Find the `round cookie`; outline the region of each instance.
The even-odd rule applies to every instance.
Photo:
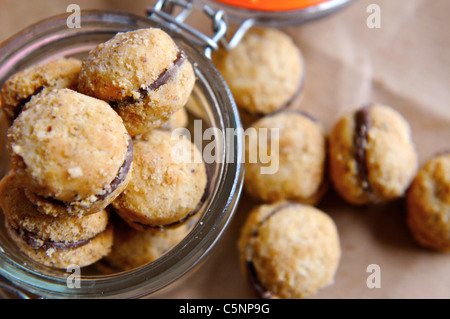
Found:
[[[194,224],[190,221],[183,223],[176,227],[165,229],[156,228],[145,231],[140,231],[131,227],[120,218],[113,218],[114,232],[114,242],[111,251],[102,262],[108,269],[116,271],[124,271],[136,268],[151,262],[159,258],[179,243],[185,237]]]
[[[16,170],[18,178],[25,189],[29,199],[35,203],[43,213],[89,214],[105,208],[126,186],[131,176],[133,153],[132,142],[119,116],[103,101],[81,94],[69,89],[56,89],[44,91],[32,98],[8,131],[8,149],[11,155],[11,166]]]
[[[229,51],[220,50],[211,57],[213,61],[229,86],[238,107],[243,115],[252,117],[269,114],[286,106],[296,98],[302,91],[304,76],[304,64],[302,55],[300,50],[286,33],[274,28],[254,28],[249,30],[235,48]]]
[[[117,213],[133,227],[139,230],[145,230],[157,227],[167,227],[176,225],[184,221],[196,212],[204,194],[207,182],[207,177],[205,165],[202,160],[201,154],[194,144],[184,136],[180,139],[172,138],[171,131],[156,129],[138,136],[133,139],[134,150],[133,169],[132,177],[127,187],[112,203]]]
[[[413,143],[409,124],[401,114],[389,106],[374,104],[360,109],[345,116],[338,121],[333,128],[329,138],[330,177],[338,193],[349,203],[359,205],[389,201],[403,196],[415,175],[418,167],[418,157]]]
[[[118,113],[123,118],[126,128],[132,137],[162,125],[177,111],[186,104],[195,83],[195,75],[191,64],[184,53],[167,33],[157,28],[149,28],[136,30],[118,34],[111,39],[99,45],[91,51],[83,62],[80,72],[78,90],[82,93],[107,101]]]
[[[35,95],[46,88],[63,88],[76,89],[78,84],[78,77],[81,67],[81,61],[74,58],[59,58],[49,62],[44,62],[25,69],[11,76],[4,84],[1,91],[1,106],[6,116],[10,123],[19,115],[24,105]]]
[[[271,204],[266,204],[255,207],[249,214],[242,228],[238,243],[241,269],[244,275],[261,298],[292,299],[304,298],[316,294],[318,290],[332,284],[340,261],[341,251],[338,231],[334,222],[327,214],[312,206],[291,202],[282,201]]]
[[[56,217],[43,214],[37,211],[35,206],[28,200],[16,177],[15,172],[9,172],[0,183],[0,205],[6,217],[5,221],[8,233],[12,239],[18,246],[20,250],[34,260],[45,265],[58,268],[65,268],[73,263],[82,267],[92,264],[109,253],[112,243],[113,236],[112,229],[108,228],[109,213],[104,210],[83,217],[75,216],[62,216]]]
[[[407,203],[407,223],[414,238],[423,246],[432,249],[445,252],[450,252],[450,153],[446,153],[435,156],[427,161],[420,169],[414,179],[407,193],[406,201]]]
[[[326,137],[324,129],[320,123],[301,112],[292,110],[279,112],[263,117],[247,129],[248,135],[245,148],[246,156],[244,186],[247,192],[255,199],[260,201],[271,202],[284,199],[288,199],[310,204],[316,204],[321,198],[327,189],[326,168]],[[278,137],[275,133],[278,128]]]

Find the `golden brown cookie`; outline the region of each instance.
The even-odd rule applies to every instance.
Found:
[[[132,137],[164,124],[177,111],[185,105],[195,83],[195,76],[192,66],[184,52],[178,48],[176,44],[168,34],[158,28],[149,28],[120,33],[94,48],[83,62],[79,78],[78,90],[83,93],[106,101],[114,108],[123,119],[126,127]]]
[[[446,252],[450,252],[450,153],[446,153],[435,156],[427,161],[419,170],[408,191],[407,196],[407,221],[412,234],[419,244],[432,249]]]
[[[109,213],[104,210],[85,216],[61,216],[57,217],[41,214],[27,198],[17,179],[15,174],[12,170],[0,181],[0,205],[6,217],[6,227],[10,236],[18,246],[20,250],[34,260],[48,266],[59,268],[65,268],[74,263],[81,267],[89,265],[97,261],[108,253],[112,245],[112,230],[108,229],[108,221]]]
[[[56,89],[44,91],[33,97],[8,130],[8,149],[11,155],[11,166],[16,170],[18,178],[25,189],[27,195],[40,209],[44,213],[50,213],[86,214],[96,212],[106,207],[126,186],[131,175],[132,165],[132,142],[119,116],[103,101],[81,94],[69,89]]]
[[[219,50],[213,57],[213,61],[229,86],[232,93],[241,112],[259,116],[269,114],[286,106],[302,91],[304,75],[304,64],[301,51],[287,34],[275,28],[268,28],[256,27],[249,30],[238,45],[231,51]]]
[[[291,299],[304,298],[316,294],[318,290],[332,284],[340,261],[341,251],[338,231],[334,222],[327,214],[312,206],[286,201],[282,201],[271,204],[266,204],[255,207],[249,214],[242,228],[238,244],[240,256],[240,264],[244,275],[261,298]]]
[[[1,106],[10,123],[17,117],[26,103],[35,95],[46,88],[63,88],[76,89],[78,84],[78,77],[81,67],[81,61],[73,58],[60,58],[49,62],[44,62],[25,69],[11,76],[4,84],[1,91]]]
[[[250,138],[246,138],[246,156],[244,188],[255,200],[270,202],[286,199],[296,200],[303,203],[316,204],[321,198],[327,189],[326,168],[326,137],[324,129],[319,122],[299,111],[291,111],[279,112],[263,117],[248,128],[246,132],[253,130],[256,134],[248,134]]]
[[[195,213],[205,192],[207,181],[206,169],[199,151],[193,143],[184,136],[180,139],[172,138],[171,131],[156,129],[138,136],[133,139],[134,150],[133,169],[132,177],[126,189],[113,201],[113,206],[119,215],[133,227],[139,230],[144,230],[156,227],[167,227],[176,225]]]
[[[330,176],[336,189],[341,196],[350,203],[359,205],[373,203],[384,202],[398,198],[404,195],[417,171],[418,165],[418,157],[412,139],[409,123],[399,112],[388,106],[374,104],[351,113],[340,119],[335,125],[329,137]]]
[[[181,241],[187,234],[194,224],[191,221],[183,223],[176,227],[166,229],[157,228],[149,229],[146,231],[139,231],[129,225],[120,218],[113,218],[114,232],[114,242],[111,251],[102,262],[104,265],[112,271],[123,271],[133,269],[154,261],[166,253]]]

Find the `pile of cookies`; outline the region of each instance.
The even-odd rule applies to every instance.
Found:
[[[6,228],[10,237],[24,253],[34,260],[49,267],[64,268],[74,264],[83,267],[104,259],[112,270],[123,270],[142,265],[155,259],[179,242],[192,225],[192,221],[203,199],[207,184],[206,165],[202,162],[176,159],[172,155],[174,147],[181,148],[188,159],[200,152],[188,138],[171,139],[171,129],[186,125],[187,119],[184,107],[195,84],[195,76],[191,63],[168,34],[156,27],[120,33],[94,48],[83,61],[72,58],[62,58],[32,66],[11,76],[1,88],[1,106],[10,124],[7,134],[7,149],[10,154],[10,169],[0,183],[0,205],[5,215]]]
[[[94,48],[83,61],[71,58],[62,58],[30,67],[10,77],[1,90],[1,107],[10,125],[7,135],[7,148],[10,155],[9,171],[0,183],[0,202],[9,236],[28,257],[47,266],[63,269],[73,264],[83,267],[102,261],[102,271],[120,271],[131,269],[155,260],[184,238],[196,221],[198,209],[204,199],[208,178],[205,163],[188,159],[202,157],[195,145],[188,139],[172,140],[171,130],[188,124],[184,107],[195,84],[193,68],[185,54],[165,32],[155,28],[120,33]],[[301,111],[290,108],[292,102],[301,99],[306,68],[301,52],[287,34],[272,28],[252,28],[233,51],[216,51],[213,61],[227,82],[236,100],[244,125],[258,133],[245,141],[245,192],[259,204],[250,211],[242,228],[238,244],[242,272],[262,298],[305,298],[332,283],[342,255],[338,230],[331,216],[316,207],[331,187],[351,205],[371,205],[406,197],[409,227],[420,245],[442,251],[450,251],[450,153],[439,154],[420,169],[408,122],[399,112],[389,106],[374,104],[363,107],[337,121],[329,135],[318,120]],[[263,148],[268,151],[276,138],[277,150],[268,154],[271,162],[249,160]],[[183,154],[189,154],[187,160],[174,159],[174,147]],[[261,172],[275,162],[278,169],[268,174]],[[277,129],[277,135],[270,135],[271,129]]]
[[[337,121],[329,135],[318,120],[291,107],[292,101],[301,95],[305,70],[301,52],[288,35],[277,29],[256,27],[248,31],[235,50],[218,52],[212,59],[230,86],[245,126],[258,132],[256,137],[249,136],[246,142],[246,167],[244,184],[245,192],[259,204],[248,214],[239,239],[239,249],[242,272],[262,298],[301,298],[314,295],[319,289],[331,284],[339,264],[341,252],[338,232],[333,220],[316,206],[331,187],[350,205],[373,205],[408,196],[408,225],[418,242],[428,247],[445,251],[450,251],[450,154],[443,154],[433,159],[418,172],[418,156],[412,140],[409,123],[401,114],[391,107],[377,104],[365,106]],[[259,142],[273,144],[278,139],[278,152],[274,152],[268,145],[264,146],[270,159],[249,160],[262,148]],[[265,175],[262,169],[277,163],[278,171]],[[277,135],[270,135],[270,129],[278,129]]]
[[[231,51],[220,51],[213,56],[213,61],[229,85],[234,96],[244,125],[251,134],[245,141],[245,168],[244,187],[247,194],[259,204],[250,211],[242,228],[238,242],[241,270],[261,298],[301,298],[313,295],[320,289],[332,283],[339,264],[341,253],[339,234],[336,225],[329,215],[315,207],[328,188],[326,164],[327,160],[327,139],[325,130],[317,120],[300,111],[288,108],[293,101],[301,99],[305,74],[303,54],[288,35],[276,29],[255,27],[249,30],[235,49]],[[269,157],[271,161],[264,161],[261,157],[261,150]],[[263,172],[275,163],[276,168],[271,172]]]

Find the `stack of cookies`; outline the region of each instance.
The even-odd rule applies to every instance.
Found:
[[[279,29],[255,27],[246,34],[236,48],[231,51],[221,50],[212,59],[229,84],[246,127],[245,170],[244,190],[258,204],[249,213],[242,229],[238,244],[242,271],[259,296],[267,298],[301,298],[314,295],[318,290],[332,283],[340,258],[339,234],[331,218],[316,207],[331,187],[350,205],[375,205],[407,197],[408,226],[420,245],[440,251],[450,251],[450,155],[445,153],[430,159],[418,172],[418,157],[411,135],[409,123],[398,111],[388,105],[374,104],[367,105],[340,118],[328,135],[319,121],[298,109],[298,96],[303,87],[305,66],[299,48]]]
[[[317,120],[302,112],[294,110],[283,110],[262,117],[248,127],[256,131],[256,137],[248,139],[246,143],[246,167],[244,185],[247,194],[256,202],[256,206],[250,212],[242,229],[239,241],[239,247],[242,271],[260,296],[266,298],[303,298],[314,295],[321,289],[333,283],[335,274],[338,268],[341,254],[340,241],[338,230],[333,220],[328,214],[316,207],[329,187],[327,168],[327,139],[324,128]],[[261,148],[260,141],[266,141],[264,135],[274,129],[277,134],[268,138],[271,144],[278,138],[278,151],[268,152],[271,161],[267,162],[261,160],[251,161],[251,156]],[[266,174],[262,170],[275,163],[279,167],[273,172]]]
[[[246,34],[236,48],[231,51],[219,51],[212,59],[229,84],[248,134],[245,144],[245,168],[244,187],[247,193],[257,204],[250,212],[243,226],[238,244],[242,271],[259,296],[265,298],[302,298],[314,295],[320,289],[332,284],[339,264],[341,252],[339,235],[336,225],[330,216],[316,207],[329,187],[327,168],[327,136],[322,124],[310,115],[290,107],[300,101],[305,77],[305,68],[302,53],[289,36],[278,29],[254,27]]]
[[[190,158],[200,152],[193,143],[185,138],[172,140],[170,130],[186,124],[187,118],[184,108],[195,83],[194,71],[185,54],[167,33],[157,28],[150,28],[121,33],[94,48],[83,61],[71,58],[62,58],[30,67],[10,77],[1,89],[2,108],[10,124],[7,135],[7,148],[10,155],[10,170],[0,183],[0,205],[5,215],[6,227],[11,238],[28,257],[49,267],[64,268],[74,264],[81,267],[90,265],[111,255],[111,264],[122,270],[130,265],[137,266],[152,261],[179,241],[191,225],[190,221],[204,198],[207,181],[206,167],[203,162],[193,162]],[[133,247],[153,245],[152,252],[137,259],[118,252],[126,238],[138,238]],[[172,156],[174,147],[182,148],[187,157],[181,160]],[[114,223],[121,224],[114,231]],[[125,238],[120,243],[115,238]],[[128,234],[123,237],[119,231]]]

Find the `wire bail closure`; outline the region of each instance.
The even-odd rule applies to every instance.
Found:
[[[221,45],[226,50],[233,50],[248,30],[255,24],[255,20],[250,18],[242,22],[229,41],[226,37],[228,30],[228,25],[226,19],[226,13],[222,10],[216,11],[207,5],[201,5],[204,13],[212,20],[212,29],[215,34],[211,37],[184,23],[193,11],[195,6],[192,0],[158,0],[156,4],[152,7],[147,7],[146,12],[148,18],[158,23],[161,23],[170,28],[182,33],[190,40],[197,45],[204,48],[204,53],[207,58],[211,59],[212,51],[217,51]],[[177,9],[180,12],[176,13]]]

